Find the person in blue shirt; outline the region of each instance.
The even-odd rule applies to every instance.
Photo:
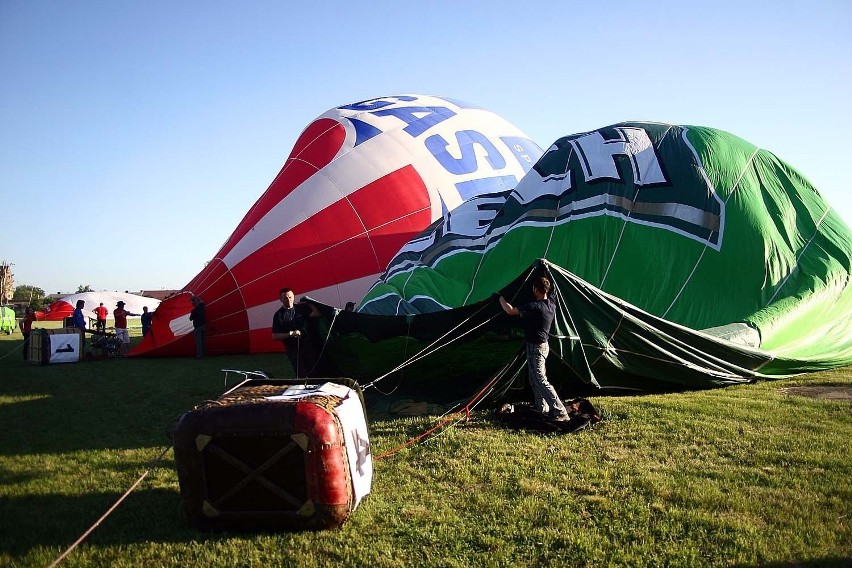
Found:
[[[74,327],[80,329],[85,333],[86,329],[86,317],[84,316],[83,309],[85,305],[85,301],[81,299],[77,300],[75,309],[73,315]]]
[[[564,421],[569,419],[567,411],[554,388],[547,379],[545,362],[549,353],[548,334],[554,318],[556,305],[554,300],[548,296],[552,286],[550,280],[544,276],[538,276],[533,283],[534,300],[518,307],[514,307],[499,294],[499,301],[504,311],[511,316],[520,316],[524,326],[525,346],[530,382],[532,388],[535,408],[553,420]]]

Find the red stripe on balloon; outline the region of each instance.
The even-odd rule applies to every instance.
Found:
[[[250,330],[249,335],[251,343],[251,352],[258,353],[277,352],[285,352],[282,342],[273,340],[271,334],[271,322],[272,318],[270,315],[270,326],[258,329]],[[286,363],[281,363],[286,367],[289,365]]]
[[[297,294],[326,287],[381,272],[399,248],[430,223],[431,213],[428,191],[413,166],[406,166],[360,189],[313,216],[258,250],[229,271],[221,260],[214,258],[185,288],[203,297],[207,311],[207,352],[211,354],[224,353],[282,351],[280,343],[272,341],[269,327],[249,331],[246,308],[277,300],[279,289],[285,286],[293,288]],[[166,356],[190,355],[194,353],[192,333],[175,339],[167,326],[172,318],[189,313],[188,294],[164,301],[155,313],[152,338],[145,338],[133,353]],[[245,283],[239,289],[237,282]]]
[[[215,299],[218,299],[237,288],[236,282],[225,264],[218,258],[209,262],[202,270],[184,289],[193,293],[199,296],[206,302],[211,302]]]
[[[329,119],[319,119],[310,124],[300,136],[283,167],[266,191],[249,211],[216,255],[217,258],[223,258],[258,222],[266,214],[292,191],[321,169],[329,164],[337,155],[345,140],[345,127],[335,120]]]
[[[225,354],[237,352],[250,352],[250,337],[245,312],[241,314],[232,314],[216,318],[212,321],[208,321],[206,328],[206,346],[205,353],[211,355]]]
[[[259,249],[232,269],[234,280],[243,283],[242,293],[248,307],[277,299],[277,290],[287,285],[297,292],[315,290],[381,272],[398,249],[430,222],[431,212],[428,191],[413,166],[406,166],[365,186],[333,204]],[[266,267],[266,274],[257,274],[258,267]]]

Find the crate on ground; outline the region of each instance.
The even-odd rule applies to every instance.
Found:
[[[373,469],[362,393],[357,383],[350,378],[295,380],[253,379],[213,401],[205,402],[181,417],[174,431],[174,452],[182,499],[191,523],[201,530],[282,530],[319,529],[341,526],[370,491]]]
[[[41,365],[60,363],[71,363],[80,361],[84,358],[85,344],[84,331],[73,327],[50,329],[41,328],[32,330],[27,352],[27,361],[33,363]]]

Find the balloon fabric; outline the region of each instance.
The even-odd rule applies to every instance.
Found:
[[[207,308],[207,354],[281,351],[284,347],[271,339],[272,316],[279,307],[279,289],[286,287],[336,306],[359,299],[379,276],[398,249],[418,233],[473,196],[512,189],[543,151],[515,126],[492,112],[458,100],[424,95],[396,95],[334,107],[311,122],[300,135],[279,174],[200,273],[182,289],[201,297]],[[152,331],[131,354],[187,356],[195,353],[186,323],[187,305],[182,297],[166,300],[153,317]]]

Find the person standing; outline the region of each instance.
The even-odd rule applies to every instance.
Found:
[[[282,307],[273,315],[272,330],[272,340],[280,341],[284,344],[288,358],[295,374],[296,378],[307,378],[313,370],[316,363],[310,342],[304,334],[308,317],[314,317],[319,315],[317,309],[311,304],[305,302],[295,303],[295,296],[293,290],[285,287],[280,290],[279,297]]]
[[[538,276],[533,284],[534,301],[515,308],[499,294],[499,301],[504,311],[511,316],[520,316],[524,327],[524,339],[530,383],[532,388],[535,409],[556,421],[568,420],[568,412],[555,390],[546,377],[546,359],[549,353],[548,334],[554,318],[556,305],[553,299],[549,297],[551,286],[550,280],[544,276]]]
[[[203,358],[205,353],[206,329],[206,310],[204,302],[197,296],[193,295],[191,301],[193,308],[190,313],[190,319],[193,323],[196,354],[197,359]]]
[[[116,337],[120,344],[120,355],[125,357],[129,349],[130,344],[129,333],[127,327],[127,316],[139,316],[124,309],[125,301],[118,301],[116,305],[118,307],[113,312]]]
[[[81,330],[85,333],[86,329],[86,317],[84,316],[83,309],[85,305],[85,301],[81,299],[76,301],[76,305],[73,314],[73,319],[74,327]]]
[[[142,336],[146,336],[151,327],[152,323],[153,314],[149,312],[147,306],[143,306],[143,312],[141,316]]]
[[[22,320],[20,326],[21,331],[24,338],[23,347],[23,356],[24,360],[27,360],[28,350],[32,328],[32,324],[36,319],[34,311],[31,306],[26,306],[24,317]]]
[[[106,323],[108,314],[108,310],[101,301],[98,307],[92,310],[96,315],[96,331],[102,332],[106,332]]]

